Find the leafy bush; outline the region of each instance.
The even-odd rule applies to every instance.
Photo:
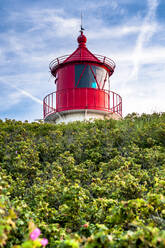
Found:
[[[141,115],[141,117],[134,113],[119,121],[111,120],[97,120],[93,122],[78,122],[58,125],[38,123],[29,123],[12,120],[0,121],[0,177],[3,182],[1,191],[5,192],[1,197],[0,210],[2,214],[0,225],[0,245],[9,248],[15,245],[20,245],[28,241],[29,229],[28,224],[33,220],[42,233],[49,241],[48,247],[84,247],[88,248],[97,247],[164,247],[165,243],[165,150],[165,114]]]

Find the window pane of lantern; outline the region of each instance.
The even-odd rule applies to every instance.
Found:
[[[97,84],[95,79],[94,78],[93,74],[89,65],[79,64],[81,65],[75,65],[75,86],[79,88],[97,88]],[[94,73],[95,75],[95,68],[92,68]]]
[[[94,72],[98,83],[101,89],[103,87],[104,83],[104,81],[106,78],[107,71],[103,68],[96,66],[92,66],[92,68]]]

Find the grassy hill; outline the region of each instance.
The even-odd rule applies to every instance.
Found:
[[[47,247],[71,247],[75,248],[80,247],[92,248],[97,247],[165,247],[165,138],[165,113],[149,115],[144,114],[139,116],[133,113],[121,121],[109,120],[97,120],[91,123],[77,122],[66,125],[62,124],[58,125],[21,122],[13,120],[0,121],[0,247],[39,247],[40,243],[30,240],[29,234],[36,226],[40,229],[43,236],[49,240]]]

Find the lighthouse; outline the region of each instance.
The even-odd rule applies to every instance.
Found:
[[[89,51],[86,45],[87,39],[83,32],[84,29],[81,27],[80,35],[77,37],[78,47],[71,55],[65,55],[57,58],[52,61],[49,66],[51,73],[55,79],[56,91],[49,94],[43,99],[43,114],[44,122],[53,123],[60,123],[62,122],[67,123],[73,121],[89,121],[95,119],[110,119],[108,118],[119,119],[122,117],[122,99],[120,95],[110,90],[110,78],[114,71],[115,67],[114,61],[105,56],[93,54],[93,53]]]

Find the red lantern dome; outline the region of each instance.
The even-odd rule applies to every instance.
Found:
[[[84,35],[82,31],[81,34],[77,39],[77,40],[80,46],[81,45],[86,46],[87,39],[85,35]]]
[[[50,68],[51,74],[55,77],[56,91],[50,94],[44,98],[44,120],[47,122],[67,122],[77,120],[86,120],[98,118],[113,118],[117,119],[122,117],[122,100],[120,96],[110,90],[109,77],[113,74],[115,67],[115,63],[110,59],[104,56],[94,54],[89,51],[86,46],[87,39],[82,30],[81,33],[77,39],[79,46],[71,55],[66,55],[53,60],[50,64]]]

